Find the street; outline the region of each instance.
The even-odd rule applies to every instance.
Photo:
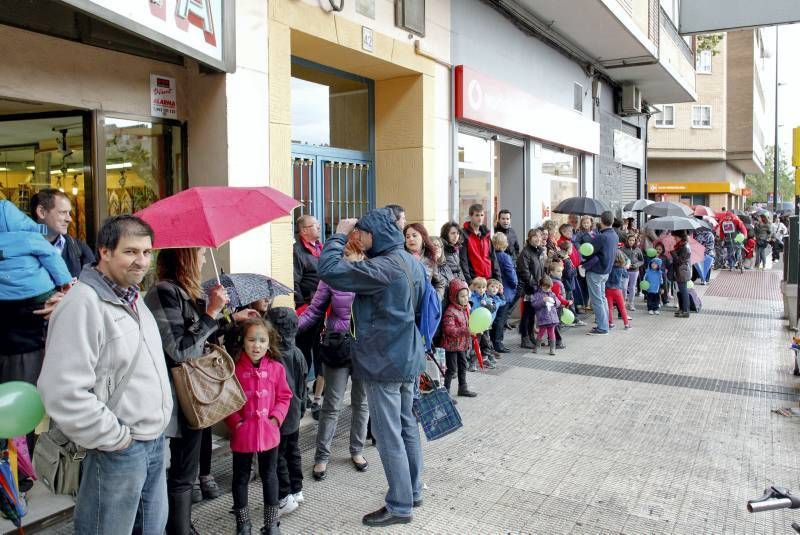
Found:
[[[566,349],[553,356],[525,354],[517,348],[500,361],[496,370],[468,375],[479,398],[458,400],[465,428],[434,443],[424,442],[426,494],[410,526],[383,529],[387,533],[627,533],[785,533],[796,516],[789,510],[751,515],[746,512],[746,499],[759,496],[770,483],[799,488],[797,444],[798,421],[772,413],[773,408],[796,406],[798,397],[787,333],[782,325],[778,271],[721,273],[708,287],[696,287],[703,297],[704,311],[689,320],[674,319],[670,312],[654,317],[635,311],[632,331],[614,330],[609,337],[584,337],[585,327],[565,331]],[[365,453],[372,466],[366,473],[355,473],[349,461],[346,444],[350,411],[342,412],[327,480],[315,483],[308,475],[304,486],[305,504],[281,521],[284,533],[367,533],[360,516],[381,505],[385,482],[376,450],[369,446]],[[230,492],[220,498],[194,507],[193,519],[200,533],[233,533]],[[310,424],[300,433],[306,473],[311,471],[315,425]],[[215,459],[214,473],[222,488],[229,489],[231,468],[228,456]],[[260,482],[250,484],[253,517],[260,520]],[[71,534],[71,525],[54,532]],[[507,345],[518,348],[515,334]]]

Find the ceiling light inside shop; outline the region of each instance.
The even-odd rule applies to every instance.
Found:
[[[106,165],[106,170],[124,169],[133,167],[131,162],[123,162],[121,163],[110,164]]]
[[[0,167],[0,172],[5,172],[10,171],[10,169],[6,167]]]

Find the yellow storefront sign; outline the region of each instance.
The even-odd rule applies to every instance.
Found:
[[[736,193],[736,189],[734,185],[728,182],[656,182],[648,184],[648,192],[653,193]]]

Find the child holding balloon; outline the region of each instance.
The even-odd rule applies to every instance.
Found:
[[[639,271],[644,262],[644,256],[642,250],[637,246],[638,236],[634,233],[630,233],[626,239],[625,246],[621,250],[629,260],[627,269],[628,279],[628,283],[626,291],[626,299],[628,310],[635,311],[635,299],[637,284],[639,277]]]
[[[628,280],[627,266],[629,262],[625,254],[621,250],[617,250],[613,267],[606,283],[605,292],[609,310],[609,320],[615,316],[613,314],[615,305],[622,318],[625,330],[629,330],[631,327],[624,300],[624,291],[627,290]],[[609,322],[609,328],[613,328],[614,324],[610,321]]]
[[[535,312],[536,322],[538,330],[533,349],[534,354],[538,352],[539,345],[546,335],[548,339],[550,351],[549,355],[555,355],[556,343],[556,328],[559,323],[559,318],[557,304],[557,298],[552,291],[553,283],[549,276],[545,276],[540,280],[538,289],[535,294],[531,297],[531,303]]]
[[[487,293],[488,283],[486,279],[482,277],[475,277],[470,284],[470,308],[473,311],[479,308],[485,308],[494,316],[496,310],[495,300]],[[484,365],[492,370],[496,367],[496,358],[499,354],[494,352],[491,348],[491,343],[489,335],[490,324],[486,330],[479,335],[481,353],[485,356],[484,361]],[[472,362],[470,369],[474,368],[474,362]]]
[[[660,292],[664,281],[663,276],[661,259],[656,256],[650,259],[649,263],[640,287],[646,295],[648,315],[660,315]]]
[[[457,375],[458,381],[458,395],[464,397],[477,397],[476,393],[469,390],[466,378],[466,373],[468,364],[467,354],[471,346],[471,333],[469,328],[470,308],[470,291],[464,281],[456,278],[450,281],[448,290],[449,303],[442,317],[442,332],[441,345],[445,352],[447,369],[445,374],[444,385],[449,392],[453,377]]]

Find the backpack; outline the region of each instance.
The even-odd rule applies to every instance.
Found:
[[[433,340],[441,320],[442,312],[442,302],[430,281],[426,277],[422,302],[416,303],[416,294],[414,280],[410,267],[404,259],[399,258],[401,267],[405,273],[411,287],[412,301],[414,307],[416,318],[416,325],[423,339],[427,351],[432,351]]]

